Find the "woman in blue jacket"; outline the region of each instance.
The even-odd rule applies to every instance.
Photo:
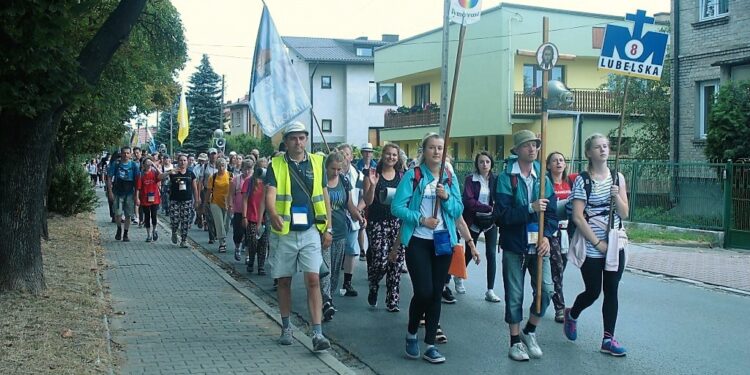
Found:
[[[453,248],[458,242],[455,221],[461,215],[463,208],[460,191],[456,179],[445,170],[438,182],[445,140],[433,132],[424,137],[421,144],[423,152],[420,158],[420,165],[406,173],[399,184],[391,208],[393,215],[402,220],[401,233],[401,242],[407,244],[406,261],[413,287],[413,297],[410,304],[408,330],[406,338],[406,356],[413,359],[419,358],[420,353],[417,336],[420,318],[424,315],[426,331],[424,341],[428,345],[422,357],[430,363],[441,363],[446,360],[435,347],[435,338],[441,311],[441,295],[451,261],[451,251],[444,255],[437,255],[436,251],[441,248],[440,243]],[[440,201],[437,215],[432,214],[436,200]]]

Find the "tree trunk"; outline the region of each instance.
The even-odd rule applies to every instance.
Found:
[[[4,150],[4,157],[0,159],[0,209],[0,232],[3,238],[0,242],[0,291],[17,290],[38,293],[45,289],[41,245],[42,223],[47,219],[43,199],[46,188],[47,168],[39,169],[38,165],[48,165],[51,147],[54,141],[58,122],[64,106],[60,105],[56,112],[50,112],[31,118],[14,115],[9,112],[3,112],[0,116],[0,149]]]

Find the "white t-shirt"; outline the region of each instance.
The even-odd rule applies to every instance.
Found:
[[[425,218],[433,217],[433,212],[435,205],[435,200],[437,199],[436,192],[437,178],[430,183],[427,184],[423,193],[420,209],[420,215]],[[445,222],[440,209],[439,208],[437,217],[439,221],[438,226],[433,230],[426,227],[427,226],[420,225],[416,227],[413,235],[419,238],[433,240],[433,231],[446,229]]]
[[[351,165],[347,174],[349,179],[351,186],[350,192],[352,201],[356,207],[358,204],[362,190],[363,178],[363,174],[358,171],[353,165]],[[358,221],[354,220],[351,215],[347,208],[345,212],[351,223],[351,230],[355,231],[360,229],[360,225]]]

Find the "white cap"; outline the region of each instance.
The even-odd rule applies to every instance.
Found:
[[[361,150],[362,151],[367,151],[371,152],[373,151],[373,147],[372,143],[371,143],[367,142],[369,143],[364,144]]]
[[[287,137],[285,136],[291,133],[300,132],[306,133],[304,134],[309,135],[309,133],[303,123],[298,121],[295,121],[287,126],[284,130],[283,133],[283,137]]]

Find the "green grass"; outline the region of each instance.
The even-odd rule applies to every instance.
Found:
[[[629,240],[634,243],[654,243],[677,244],[691,244],[695,243],[704,244],[712,244],[712,237],[706,234],[689,232],[679,232],[661,229],[629,228],[627,231]]]

